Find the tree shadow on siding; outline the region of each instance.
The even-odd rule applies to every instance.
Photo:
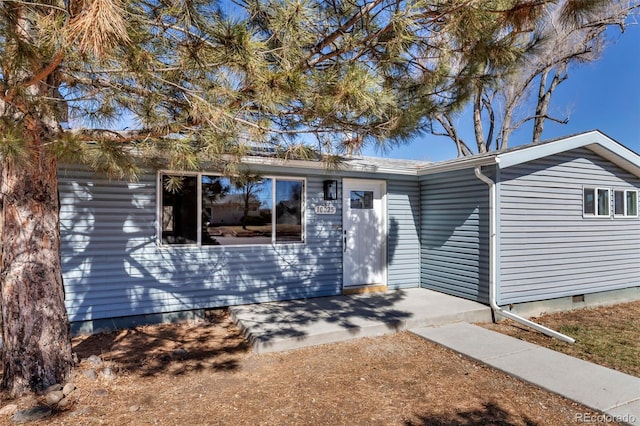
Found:
[[[119,319],[131,318],[128,324],[135,325],[141,315],[153,315],[236,305],[298,299],[299,310],[295,318],[297,324],[308,324],[319,319],[358,334],[361,320],[383,321],[392,330],[411,315],[393,308],[393,302],[405,297],[401,291],[382,298],[370,297],[364,302],[361,297],[309,299],[318,297],[339,295],[342,290],[342,217],[340,209],[335,215],[317,216],[307,223],[307,241],[303,244],[249,246],[158,248],[155,239],[155,185],[152,178],[132,186],[125,182],[105,182],[89,178],[63,181],[61,220],[65,288],[70,319],[76,325],[90,318],[89,332],[100,331],[100,327],[115,328],[127,323]],[[314,205],[324,203],[309,190],[307,213],[311,215]],[[280,335],[297,336],[300,329],[285,328],[274,332]]]

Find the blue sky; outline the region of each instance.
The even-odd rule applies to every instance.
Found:
[[[559,85],[551,101],[551,112],[559,116],[569,115],[569,124],[563,125],[547,121],[542,139],[549,139],[597,129],[636,152],[640,154],[640,25],[629,25],[622,35],[619,30],[609,32],[609,43],[599,61],[585,64],[573,65],[569,70],[569,79]],[[448,138],[425,135],[417,138],[409,144],[383,153],[370,149],[363,150],[363,155],[396,158],[437,161],[455,158],[456,152],[454,144]],[[510,146],[528,143],[531,137],[530,128],[515,133],[511,137]],[[462,133],[467,142],[473,142],[470,117],[462,127]]]

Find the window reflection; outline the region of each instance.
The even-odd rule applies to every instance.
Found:
[[[255,176],[251,177],[233,178],[213,176],[202,176],[202,221],[206,236],[201,243],[206,245],[271,243],[272,228],[272,180]]]
[[[350,209],[373,209],[373,191],[350,191]]]
[[[302,241],[302,201],[303,185],[302,181],[297,180],[276,180],[276,195],[275,199],[276,203],[276,242],[287,242]]]
[[[193,244],[197,242],[197,178],[193,176],[172,177],[164,176],[162,180],[163,191],[162,196],[162,210],[161,214],[162,232],[162,242],[166,244]]]
[[[161,180],[163,185],[161,213],[162,244],[198,244],[198,215],[201,226],[199,241],[202,245],[228,245],[303,242],[303,216],[304,180],[291,178],[266,178],[256,175],[245,174],[237,177],[227,177],[212,175],[189,176],[163,175]]]

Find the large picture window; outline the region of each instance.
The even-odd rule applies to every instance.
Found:
[[[638,191],[634,190],[614,190],[614,215],[622,217],[638,217]]]
[[[175,245],[233,245],[287,243],[302,242],[304,238],[303,225],[304,179],[294,178],[265,177],[254,175],[246,175],[239,177],[229,177],[201,174],[194,176],[181,176],[162,174],[160,180],[162,184],[162,204],[161,208],[162,244]]]

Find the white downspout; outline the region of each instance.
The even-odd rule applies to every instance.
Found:
[[[496,228],[497,222],[496,193],[495,182],[482,173],[480,166],[476,166],[474,170],[477,178],[489,186],[489,236],[489,300],[491,309],[497,314],[513,320],[538,331],[548,336],[557,338],[568,343],[575,343],[575,339],[507,311],[503,310],[497,303],[497,270],[496,265],[497,259]]]

